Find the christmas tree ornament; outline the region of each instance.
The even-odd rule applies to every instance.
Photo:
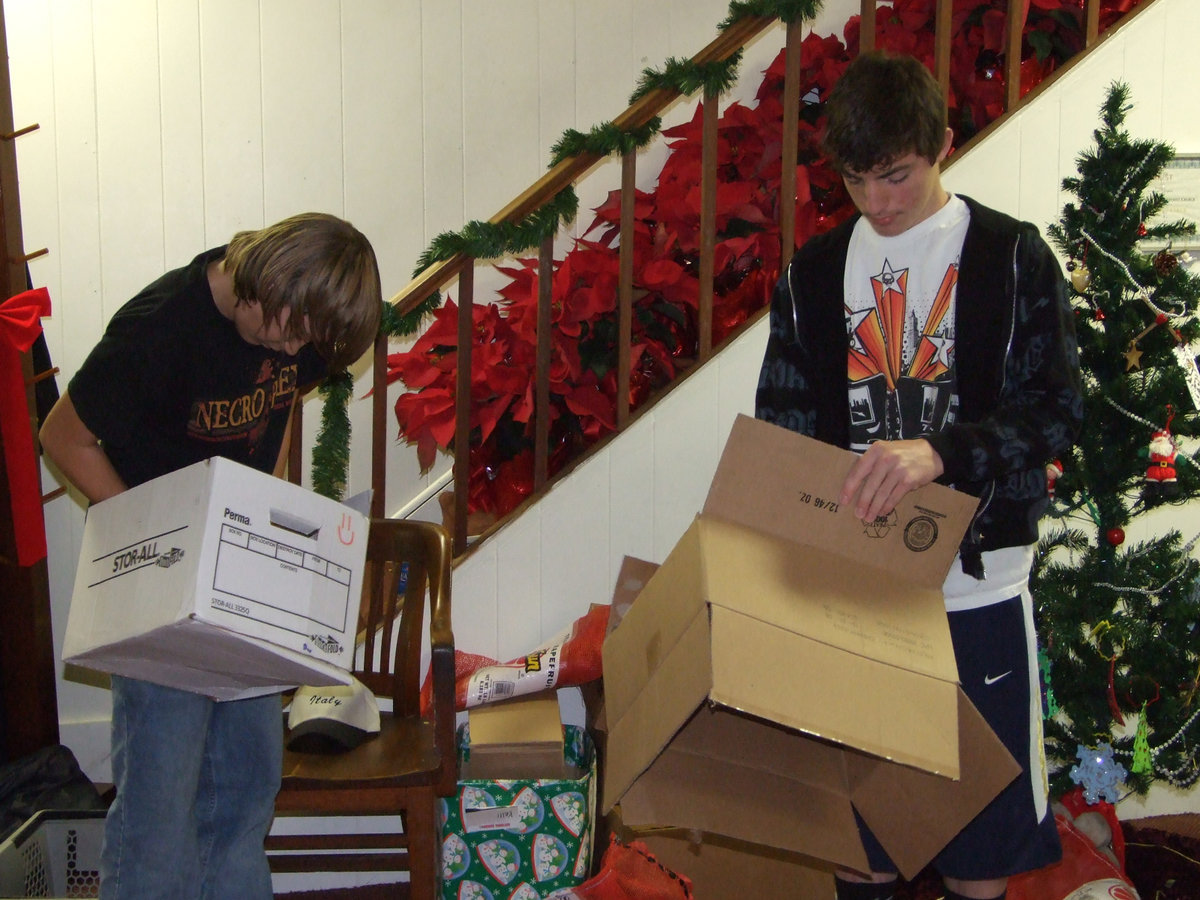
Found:
[[[1198,668],[1196,673],[1189,684],[1184,685],[1188,692],[1182,696],[1183,706],[1186,709],[1190,707],[1194,701],[1198,691],[1200,691],[1200,668]]]
[[[1106,532],[1106,541],[1112,546],[1117,547],[1124,543],[1125,537],[1125,531],[1119,526],[1110,527]]]
[[[1118,644],[1116,640],[1117,635],[1110,635],[1113,649],[1111,655],[1106,655],[1102,648],[1102,639],[1106,634],[1115,630],[1109,620],[1103,620],[1088,631],[1088,640],[1100,656],[1108,662],[1108,675],[1106,693],[1106,698],[1112,719],[1117,725],[1124,726],[1124,719],[1120,709],[1115,687],[1116,663],[1124,650],[1124,638]],[[1109,529],[1112,531],[1120,529]]]
[[[1119,798],[1119,788],[1123,783],[1128,773],[1122,765],[1113,761],[1113,751],[1110,743],[1102,742],[1095,748],[1089,748],[1078,744],[1076,755],[1079,762],[1069,770],[1071,779],[1083,789],[1084,798],[1088,804],[1094,805],[1101,799],[1114,804]]]
[[[1147,704],[1143,703],[1138,722],[1134,743],[1131,771],[1136,774],[1148,774],[1152,769],[1152,761],[1148,739],[1148,725],[1146,713]]]
[[[1078,263],[1070,273],[1071,283],[1076,292],[1082,294],[1086,292],[1091,282],[1091,274],[1088,268],[1082,263]]]
[[[1145,237],[1147,230],[1144,222],[1140,222],[1138,228],[1138,237]]]
[[[1055,497],[1057,480],[1063,474],[1064,470],[1063,464],[1057,459],[1053,459],[1046,465],[1045,470],[1048,496],[1052,501]]]
[[[1164,249],[1154,256],[1153,261],[1153,265],[1156,272],[1160,278],[1164,278],[1171,274],[1178,266],[1179,262],[1178,258],[1168,250]]]
[[[1160,501],[1174,496],[1178,494],[1176,459],[1176,446],[1170,430],[1170,424],[1174,417],[1173,409],[1168,406],[1169,412],[1166,424],[1152,434],[1148,447],[1149,463],[1146,472],[1143,493],[1143,497],[1148,503]]]
[[[1126,362],[1126,371],[1129,371],[1142,368],[1140,361],[1142,353],[1139,347],[1136,339],[1132,339],[1124,354]]]

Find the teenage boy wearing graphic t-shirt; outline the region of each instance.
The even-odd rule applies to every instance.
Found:
[[[375,255],[367,239],[349,223],[330,215],[307,212],[259,230],[236,233],[227,246],[203,252],[187,265],[164,275],[120,308],[46,420],[39,435],[47,455],[90,502],[99,502],[143,482],[213,456],[225,457],[266,472],[279,472],[292,409],[302,390],[360,357],[375,339],[383,305]],[[277,695],[218,703],[200,695],[125,677],[113,676],[112,766],[117,795],[107,816],[101,861],[101,898],[137,900],[228,897],[270,899],[273,893],[263,845],[280,780],[283,730]]]
[[[947,900],[1002,898],[1008,876],[1050,864],[1061,855],[1054,818],[1048,807],[1034,629],[1028,582],[1039,518],[1047,506],[1045,462],[1066,452],[1083,419],[1076,341],[1061,268],[1035,228],[942,188],[939,167],[952,146],[941,89],[916,58],[871,51],[854,59],[827,98],[824,148],[859,212],[853,219],[807,242],[795,255],[773,293],[769,337],[755,402],[758,417],[861,454],[843,484],[840,500],[866,522],[890,513],[903,495],[935,480],[980,497],[979,506],[943,588],[962,687],[1021,766],[1023,773],[945,848],[934,862],[945,882]],[[838,900],[883,900],[893,895],[898,870],[860,821],[871,873],[838,872]]]

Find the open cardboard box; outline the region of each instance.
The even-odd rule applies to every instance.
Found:
[[[129,676],[226,700],[274,692],[300,685],[349,684],[368,528],[366,517],[348,506],[230,460],[213,458],[151,480],[88,509],[63,650],[64,661],[99,671]]]
[[[867,866],[854,818],[856,808],[907,878],[914,875],[1019,772],[1015,762],[960,690],[940,588],[977,502],[973,497],[933,484],[911,494],[884,520],[864,524],[836,500],[855,455],[741,415],[734,424],[703,510],[635,600],[603,647],[606,750],[603,809],[619,805],[626,826],[679,826],[798,853],[861,870]]]

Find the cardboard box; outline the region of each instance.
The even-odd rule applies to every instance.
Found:
[[[442,851],[442,897],[446,900],[474,897],[509,898],[513,900],[534,900],[585,882],[591,866],[595,817],[596,758],[586,731],[575,726],[560,726],[563,737],[557,771],[565,765],[574,777],[464,779],[459,782],[457,796],[440,800],[438,820]],[[468,725],[460,734],[460,759],[466,772],[475,752]]]
[[[319,685],[349,682],[368,531],[368,519],[351,508],[262,472],[216,457],[139,485],[88,510],[63,650],[64,662],[192,691],[223,700],[275,692],[302,684]]]
[[[564,739],[557,694],[552,693],[476,707],[468,711],[469,754],[462,764],[461,776],[465,781],[485,779],[553,779],[578,778],[583,773],[564,762]]]
[[[867,866],[853,816],[856,808],[907,877],[915,875],[1019,770],[960,689],[940,587],[977,503],[974,498],[934,484],[912,493],[886,519],[865,524],[836,500],[855,455],[742,415],[735,423],[702,511],[605,642],[603,653],[607,752],[603,809],[620,804],[625,823],[634,827],[679,826],[811,856],[860,870]]]

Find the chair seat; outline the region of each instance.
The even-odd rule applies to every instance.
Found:
[[[295,790],[364,787],[397,786],[429,784],[439,762],[434,746],[432,723],[410,718],[397,718],[383,712],[380,733],[353,749],[342,753],[325,754],[285,751],[283,762],[284,788]]]

